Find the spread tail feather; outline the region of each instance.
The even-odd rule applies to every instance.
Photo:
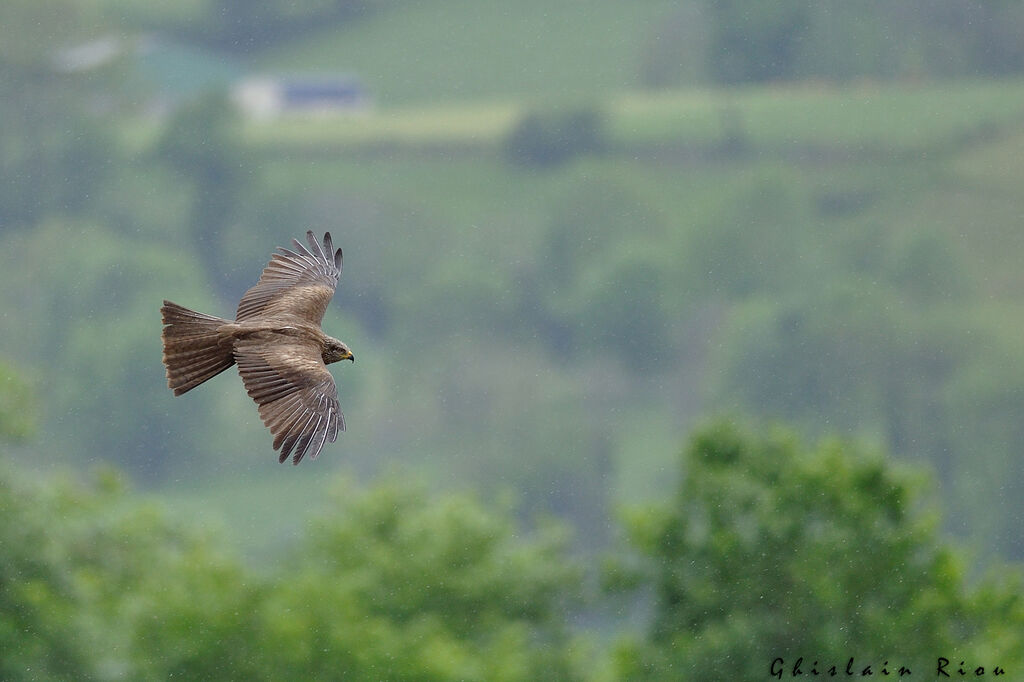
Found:
[[[163,361],[167,371],[168,385],[176,395],[181,395],[227,369],[235,363],[231,345],[220,345],[217,329],[229,321],[194,311],[164,299],[161,311],[164,326],[162,331],[163,349]]]

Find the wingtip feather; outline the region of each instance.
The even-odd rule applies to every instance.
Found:
[[[327,254],[323,249],[319,241],[311,230],[308,230],[306,234],[308,242],[311,248],[311,251],[315,258],[317,255],[325,261],[329,261]]]

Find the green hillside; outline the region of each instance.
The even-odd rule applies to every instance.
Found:
[[[610,456],[614,499],[638,499],[666,490],[660,475],[688,421],[708,409],[749,411],[795,419],[814,431],[842,430],[882,442],[898,437],[897,453],[929,460],[940,470],[951,507],[976,518],[998,516],[975,507],[965,482],[979,471],[945,454],[961,432],[983,433],[987,427],[951,418],[971,390],[978,401],[1013,387],[1013,375],[991,375],[1024,327],[1017,314],[1024,292],[1019,261],[1021,198],[1009,187],[1024,165],[1016,150],[1024,128],[1024,81],[980,82],[909,87],[898,85],[857,89],[759,88],[609,98],[608,150],[537,174],[506,163],[500,146],[518,119],[515,105],[472,104],[386,109],[359,120],[312,121],[293,119],[244,126],[246,141],[260,153],[270,185],[308,196],[307,220],[348,235],[356,296],[398,288],[406,293],[378,302],[404,324],[394,330],[397,347],[430,344],[419,331],[440,324],[477,338],[446,364],[439,358],[427,374],[409,359],[407,380],[423,383],[399,410],[417,412],[418,397],[436,382],[452,391],[449,416],[433,415],[422,437],[439,445],[419,466],[486,478],[497,470],[475,453],[518,451],[514,424],[528,422],[542,434],[531,447],[546,464],[535,475],[577,462],[557,435],[559,423],[581,417],[559,397],[603,377],[609,394],[580,397],[579,411],[602,410],[606,400],[634,406],[618,413],[617,426],[593,425]],[[541,310],[520,311],[539,327],[513,329],[506,340],[530,355],[546,388],[535,396],[538,412],[518,402],[511,384],[491,407],[507,416],[463,423],[458,415],[479,402],[465,385],[452,385],[433,372],[465,374],[464,364],[493,363],[494,330],[523,303],[523,277],[542,290]],[[598,319],[592,301],[637,295],[633,284],[603,284],[632,261],[660,282],[647,296],[645,315],[665,315],[663,331],[642,317],[625,330]],[[686,351],[675,360],[654,361],[660,377],[656,384],[622,371],[622,354],[609,359],[612,369],[601,370],[602,338],[636,341],[648,332],[657,354]],[[795,314],[821,325],[822,338],[793,340],[807,355],[772,348],[762,326]],[[580,347],[569,360],[535,349],[548,315],[567,321]],[[746,122],[747,145],[736,155],[715,154],[723,135],[719,112],[728,106]],[[574,271],[564,283],[554,271],[553,233],[573,239]],[[500,466],[504,480],[534,480],[530,459]],[[980,455],[997,472],[1014,436],[1002,432],[1003,445]],[[753,382],[747,363],[757,361],[766,375]],[[807,360],[823,367],[800,379]]]

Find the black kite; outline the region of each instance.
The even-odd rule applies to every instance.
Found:
[[[239,301],[235,322],[193,311],[164,299],[162,310],[163,361],[167,369],[168,386],[179,396],[236,364],[248,394],[256,401],[261,419],[274,436],[273,449],[280,449],[279,462],[284,462],[291,455],[295,465],[307,454],[315,460],[327,441],[334,442],[346,423],[338,405],[336,384],[325,365],[345,359],[354,361],[354,355],[344,343],[324,334],[320,324],[342,273],[342,249],[334,250],[329,232],[325,234],[322,246],[309,230],[308,249],[295,240],[296,251],[278,248],[256,284]]]

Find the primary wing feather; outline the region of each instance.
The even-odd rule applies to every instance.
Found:
[[[306,455],[315,460],[326,442],[334,442],[340,430],[344,430],[344,421],[339,407],[334,379],[323,363],[317,345],[301,339],[278,336],[274,338],[254,339],[236,344],[235,357],[246,390],[258,405],[260,417],[274,437],[273,448],[280,451],[279,458],[283,463],[289,456],[297,465]]]
[[[311,231],[306,231],[309,248],[293,240],[295,250],[279,248],[263,271],[257,283],[244,294],[238,306],[236,320],[240,322],[261,316],[272,316],[279,319],[291,318],[300,322],[319,324],[340,279],[342,258],[341,248],[334,251],[330,233],[325,233],[322,246],[316,239]]]

